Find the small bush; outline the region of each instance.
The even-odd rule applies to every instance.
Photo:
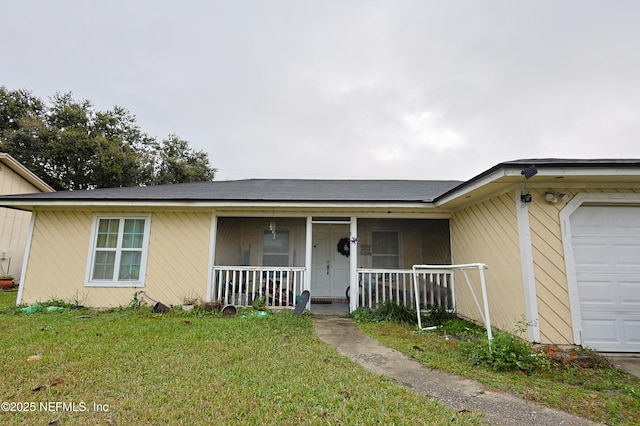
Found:
[[[402,324],[417,324],[417,320],[416,311],[403,305],[400,305],[392,301],[387,301],[378,307],[375,312],[376,314],[381,320],[391,322]]]
[[[375,311],[365,307],[358,307],[351,315],[355,322],[361,323],[382,322],[384,321],[412,325],[417,324],[416,311],[391,301],[388,301],[381,304]]]
[[[520,370],[530,374],[535,370],[548,367],[549,363],[544,356],[534,352],[532,345],[528,342],[513,335],[505,332],[497,332],[490,343],[486,337],[477,343],[469,344],[468,351],[468,357],[471,362],[476,365],[483,365],[489,367],[495,371],[509,371]]]
[[[370,309],[366,307],[359,307],[354,311],[350,315],[353,320],[358,323],[365,323],[380,322],[376,314]]]

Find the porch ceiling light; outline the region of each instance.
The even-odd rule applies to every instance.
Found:
[[[274,240],[276,237],[276,223],[275,219],[272,219],[270,222],[269,229],[271,232]]]

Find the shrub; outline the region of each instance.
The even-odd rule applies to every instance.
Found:
[[[365,323],[380,322],[376,314],[370,309],[366,307],[359,307],[354,311],[350,315],[353,320],[358,323]]]
[[[412,325],[417,324],[416,311],[391,301],[386,301],[375,310],[364,307],[357,308],[350,316],[358,323],[382,322],[384,321],[402,324],[408,324]]]
[[[386,301],[376,309],[375,313],[381,320],[403,324],[417,324],[417,320],[416,311],[403,305],[400,305],[392,301]]]
[[[549,363],[544,356],[533,351],[532,345],[528,342],[511,334],[504,332],[497,332],[490,343],[485,336],[480,342],[469,344],[468,351],[468,357],[471,362],[476,365],[483,365],[489,367],[495,371],[509,371],[520,370],[530,374],[535,370],[548,367]]]

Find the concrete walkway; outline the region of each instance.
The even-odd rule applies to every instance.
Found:
[[[435,370],[428,369],[418,362],[364,334],[351,319],[332,316],[321,316],[313,315],[313,321],[317,335],[325,342],[335,347],[339,353],[356,361],[370,371],[396,379],[398,383],[411,389],[425,394],[457,411],[466,410],[483,413],[489,424],[504,425],[595,425],[596,423],[525,401],[509,394],[490,391],[477,382]]]

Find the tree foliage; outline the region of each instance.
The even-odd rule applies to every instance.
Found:
[[[135,116],[125,109],[117,106],[107,111],[96,111],[88,100],[76,100],[71,93],[56,93],[47,104],[27,90],[9,90],[0,85],[0,151],[10,154],[49,185],[58,190],[71,190],[163,184],[214,180],[216,169],[211,167],[206,152],[193,150],[186,141],[173,134],[159,142],[142,131],[138,125]]]

